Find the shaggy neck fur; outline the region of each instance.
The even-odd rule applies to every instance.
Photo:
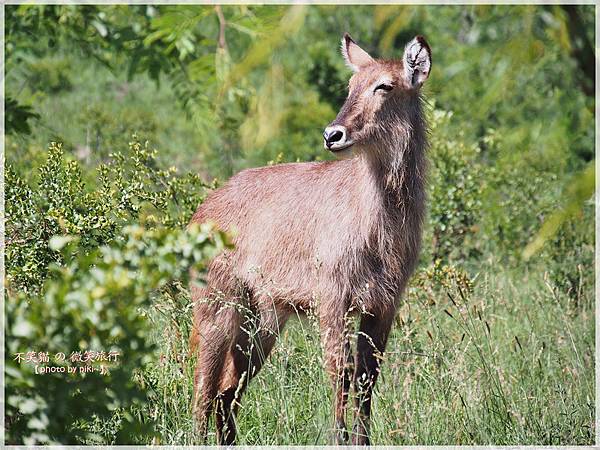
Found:
[[[406,281],[412,272],[418,259],[424,215],[426,162],[425,156],[426,144],[426,129],[419,97],[414,97],[412,102],[408,99],[396,99],[402,105],[395,105],[379,123],[388,124],[376,131],[376,143],[363,149],[355,160],[361,174],[368,182],[363,186],[364,190],[361,194],[364,211],[369,211],[365,219],[368,225],[362,230],[368,249],[375,252],[385,268],[384,272],[391,275],[390,290],[401,292]]]
[[[425,158],[426,142],[426,128],[421,105],[421,99],[417,97],[390,99],[397,104],[387,109],[386,117],[382,117],[378,122],[384,124],[375,131],[374,143],[365,147],[358,159],[363,168],[385,196],[397,207],[403,206],[408,207],[412,201],[421,201],[425,186],[426,162]]]

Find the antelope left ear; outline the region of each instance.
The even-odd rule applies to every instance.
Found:
[[[429,75],[431,67],[431,50],[425,39],[421,36],[417,36],[406,45],[403,58],[404,73],[406,84],[412,88],[419,88],[425,81]]]

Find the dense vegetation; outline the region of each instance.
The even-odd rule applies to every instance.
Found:
[[[399,58],[405,43],[416,34],[425,34],[433,50],[433,70],[425,89],[431,131],[429,212],[422,259],[397,318],[375,400],[373,438],[377,444],[591,444],[594,436],[594,52],[594,6],[585,6],[143,6],[6,6],[6,135],[5,139],[6,265],[6,430],[8,443],[132,443],[197,444],[191,412],[193,358],[187,344],[191,321],[187,282],[190,267],[201,271],[211,256],[229,244],[227,236],[208,226],[185,229],[189,218],[206,193],[243,167],[331,158],[322,150],[321,133],[344,101],[349,73],[339,54],[339,37],[347,30],[372,54]],[[324,372],[314,317],[308,316],[289,325],[265,368],[250,387],[238,416],[241,444],[326,444],[332,427],[329,383]],[[120,360],[108,365],[109,373],[34,373],[34,365],[17,357],[34,351],[42,366],[78,366],[68,356],[88,350],[119,352]],[[67,353],[65,362],[53,361],[59,352]]]

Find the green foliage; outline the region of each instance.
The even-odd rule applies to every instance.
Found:
[[[431,247],[430,254],[426,258],[463,261],[481,254],[480,236],[478,232],[481,220],[482,198],[486,168],[481,163],[479,159],[480,150],[478,146],[465,144],[463,135],[458,136],[458,140],[448,135],[448,127],[453,114],[433,109],[431,113],[431,141],[430,156],[431,164],[429,184],[430,188],[430,199],[428,235],[424,241]]]
[[[81,112],[81,119],[86,125],[86,145],[77,147],[77,157],[86,162],[99,162],[107,160],[113,148],[118,148],[123,141],[123,137],[128,135],[131,129],[140,135],[154,137],[158,126],[158,120],[151,111],[136,108],[124,107],[117,112],[109,111],[98,105],[90,105]]]
[[[55,235],[66,234],[78,236],[81,240],[80,247],[86,251],[111,242],[125,224],[141,222],[153,226],[162,226],[180,228],[186,224],[202,198],[198,193],[204,186],[197,175],[176,176],[176,168],[159,169],[156,164],[156,151],[150,150],[147,142],[142,145],[134,135],[134,139],[129,145],[130,153],[128,157],[120,153],[112,154],[113,160],[98,167],[95,190],[88,188],[84,181],[80,166],[76,161],[66,159],[62,145],[54,142],[49,147],[47,160],[39,169],[36,183],[30,182],[9,166],[6,171],[6,204],[7,278],[11,289],[26,292],[38,292],[47,276],[50,264],[65,262],[63,256],[49,247],[49,239]]]
[[[187,345],[191,324],[191,304],[184,281],[188,266],[201,263],[221,244],[218,235],[202,230],[181,231],[204,196],[205,180],[224,178],[247,166],[331,158],[322,148],[321,133],[342,105],[350,72],[339,55],[339,39],[346,30],[372,54],[399,59],[405,43],[418,33],[426,36],[433,50],[434,69],[424,88],[431,127],[428,216],[421,265],[411,285],[392,334],[374,409],[373,438],[379,444],[590,444],[594,436],[593,373],[594,226],[593,189],[594,128],[593,65],[594,8],[590,5],[351,6],[141,5],[22,5],[6,7],[6,195],[7,353],[60,345],[71,351],[96,341],[124,352],[108,377],[90,374],[64,382],[63,375],[36,375],[7,359],[7,431],[11,442],[197,444],[190,408],[194,362]],[[330,430],[330,391],[323,366],[314,317],[287,328],[278,347],[243,399],[238,420],[242,444],[327,444]],[[127,149],[120,146],[135,132],[158,144],[159,154],[135,138]],[[192,174],[181,176],[171,166]]]
[[[45,57],[32,60],[27,66],[28,82],[37,91],[55,94],[72,88],[72,84],[71,75],[69,69],[72,62],[67,58],[57,58]]]
[[[8,286],[6,348],[7,358],[7,430],[10,442],[32,444],[93,442],[99,439],[114,442],[131,442],[132,436],[152,432],[147,419],[135,413],[148,394],[139,380],[139,372],[153,357],[156,347],[150,338],[152,331],[146,316],[154,298],[164,295],[174,280],[186,280],[190,268],[202,270],[207,261],[229,243],[223,235],[207,226],[183,229],[200,199],[199,192],[204,186],[196,175],[176,176],[176,168],[157,168],[156,153],[134,136],[127,156],[115,152],[111,161],[98,167],[93,190],[86,186],[79,163],[67,158],[60,142],[50,144],[46,161],[39,169],[34,182],[9,167],[6,174],[7,220],[7,276]],[[36,374],[33,367],[13,360],[15,353],[40,352],[67,353],[87,350],[120,352],[123,359],[109,368],[110,376],[93,373],[66,373]],[[93,423],[116,422],[109,432],[101,432]],[[68,361],[56,364],[66,369]]]
[[[543,264],[557,289],[567,294],[569,313],[575,314],[581,304],[593,305],[595,300],[593,289],[595,279],[593,267],[595,262],[594,209],[594,201],[588,200],[582,207],[568,206],[573,210],[578,209],[572,217],[565,218],[554,236],[548,237],[540,254],[530,258],[538,264]],[[547,229],[545,222],[540,232],[544,233]],[[547,222],[552,222],[555,215],[551,215]]]
[[[172,279],[185,279],[190,268],[203,269],[206,262],[227,244],[223,235],[212,230],[210,226],[193,227],[186,231],[162,229],[147,230],[138,226],[123,228],[111,246],[103,246],[90,250],[74,236],[54,236],[49,243],[53,251],[61,251],[67,264],[60,266],[53,264],[50,269],[55,273],[44,286],[43,294],[30,296],[23,293],[13,295],[7,305],[6,356],[8,442],[21,444],[80,443],[94,438],[86,428],[76,425],[84,419],[107,419],[118,410],[121,418],[117,433],[110,438],[117,443],[131,442],[132,436],[151,432],[150,421],[143,417],[132,415],[131,408],[145,400],[145,390],[135,379],[135,374],[152,359],[155,346],[150,339],[151,328],[145,318],[153,291],[164,288]],[[109,375],[100,374],[99,362],[91,363],[94,372],[80,374],[79,369],[90,364],[59,362],[54,367],[74,367],[78,369],[76,374],[54,373],[36,374],[38,367],[14,360],[17,353],[38,352],[58,353],[85,352],[89,350],[118,352],[120,359],[114,364],[108,364]]]
[[[593,164],[590,164],[580,175],[569,188],[567,194],[567,198],[562,208],[551,216],[544,224],[535,240],[530,243],[524,250],[524,257],[528,258],[540,249],[544,242],[555,235],[562,224],[573,215],[581,211],[584,203],[594,194],[595,177]]]
[[[8,96],[5,100],[5,129],[7,134],[12,133],[17,133],[28,134],[32,131],[28,120],[39,118],[39,114],[33,112],[32,107],[28,105],[19,104],[16,100]]]

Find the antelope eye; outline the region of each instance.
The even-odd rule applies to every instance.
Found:
[[[374,92],[378,92],[376,91],[381,90],[388,92],[392,90],[393,88],[393,86],[388,84],[379,84],[374,90]]]

